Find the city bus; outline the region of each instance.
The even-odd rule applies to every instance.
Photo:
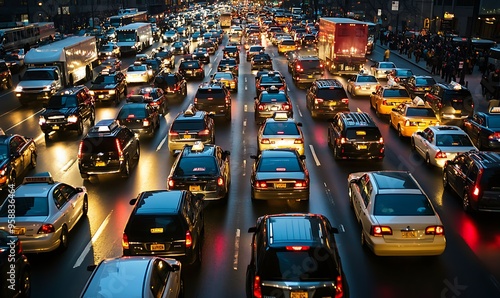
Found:
[[[117,28],[120,27],[133,23],[144,22],[149,22],[148,16],[146,11],[139,11],[129,10],[131,11],[126,11],[121,14],[114,16],[109,17],[109,20],[110,26]]]
[[[53,22],[41,22],[39,23],[34,23],[16,27],[10,28],[0,29],[0,52],[6,52],[26,47],[27,45],[31,47],[39,42],[48,38],[55,35],[55,28]]]

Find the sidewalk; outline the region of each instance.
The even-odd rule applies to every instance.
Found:
[[[486,111],[488,106],[488,101],[483,97],[480,83],[482,76],[476,65],[472,74],[466,74],[465,77],[466,86],[470,91],[473,97],[476,109],[480,111]],[[438,82],[444,82],[440,75],[430,75],[431,68],[426,68],[426,61],[423,59],[421,59],[418,64],[415,60],[414,56],[410,59],[408,59],[407,55],[401,55],[398,50],[391,50],[391,54],[390,57],[397,57],[406,61],[412,64],[416,67],[425,72],[425,74],[433,77]],[[383,46],[377,43],[376,46],[382,52],[380,53],[374,52],[369,59],[371,61],[383,61],[383,53],[389,46]],[[390,62],[394,59],[389,59]]]

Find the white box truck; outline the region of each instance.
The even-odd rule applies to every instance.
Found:
[[[151,46],[153,43],[152,29],[150,23],[133,23],[117,28],[116,31],[117,45],[120,49],[120,54],[134,54],[138,53],[142,51],[146,48]]]
[[[71,86],[80,81],[88,81],[92,80],[93,74],[92,69],[97,60],[96,38],[92,36],[86,37],[75,36],[66,38],[62,40],[45,45],[38,48],[34,48],[27,52],[24,59],[27,69],[20,79],[15,91],[16,96],[22,105],[26,105],[31,102],[46,101],[55,93],[64,87]]]

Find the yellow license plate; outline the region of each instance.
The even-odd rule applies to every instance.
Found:
[[[98,95],[98,98],[104,98],[104,95]]]
[[[153,251],[160,251],[165,250],[165,245],[163,244],[153,244],[150,246],[150,250]]]
[[[103,161],[96,161],[95,164],[96,167],[101,167],[106,165],[107,164]]]
[[[294,298],[308,298],[308,293],[306,292],[291,292],[291,296],[289,297]]]
[[[202,190],[200,189],[202,188],[198,185],[190,185],[189,188],[189,190],[193,192],[198,191]]]
[[[367,149],[367,145],[358,145],[358,149]]]
[[[313,78],[313,75],[308,75],[308,78]]]
[[[279,188],[286,188],[286,184],[284,183],[278,183],[274,185],[276,186],[274,187]]]
[[[186,134],[182,137],[185,139],[189,139],[192,137],[190,136],[192,135]]]
[[[59,130],[60,127],[56,125],[55,125],[51,127],[53,128],[51,129],[55,130]]]
[[[401,231],[402,238],[416,238],[417,236],[417,232],[415,231]]]
[[[336,106],[337,102],[335,101],[331,101],[327,104],[329,104],[329,106]]]
[[[150,231],[152,233],[163,233],[163,228],[151,228]]]
[[[26,231],[26,229],[24,228],[14,228],[13,230],[13,234],[16,235],[24,235]]]

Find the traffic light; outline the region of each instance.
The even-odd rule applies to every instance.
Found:
[[[423,27],[425,29],[429,29],[430,27],[430,20],[429,18],[425,18],[424,20]]]

